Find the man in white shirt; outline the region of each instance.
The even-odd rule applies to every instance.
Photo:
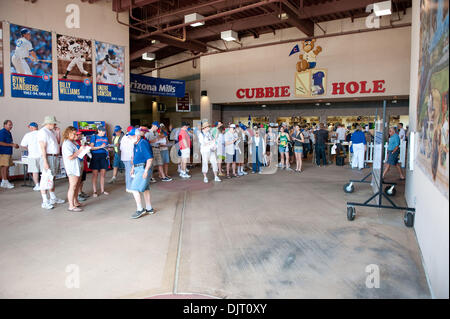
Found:
[[[406,132],[404,128],[403,127],[403,123],[399,123],[398,126],[398,132],[399,132],[398,134],[401,142],[405,140],[406,138]]]
[[[28,167],[28,173],[32,173],[34,183],[35,183],[34,191],[39,191],[40,189],[39,185],[40,159],[40,147],[37,139],[38,129],[38,124],[32,121],[28,126],[30,132],[26,133],[23,138],[20,145],[28,151],[27,161]]]
[[[125,168],[126,191],[130,193],[130,188],[132,180],[131,173],[133,153],[134,151],[134,142],[135,142],[134,138],[128,135],[128,134],[133,128],[133,126],[129,126],[127,129],[127,133],[122,139],[120,145],[120,152],[121,160],[124,164]]]
[[[238,141],[238,136],[236,132],[235,133],[236,126],[235,124],[231,124],[228,131],[224,134],[225,142],[226,163],[227,171],[227,178],[231,178],[230,173],[230,167],[232,166],[233,174],[235,177],[239,177],[236,173],[236,160],[237,154],[235,147],[235,142]]]
[[[59,123],[54,116],[46,116],[41,128],[38,132],[37,139],[40,146],[40,167],[43,172],[50,170],[52,176],[56,176],[59,171],[59,151],[60,147],[56,136],[53,131],[57,123]],[[40,184],[43,202],[41,207],[45,209],[52,209],[54,204],[63,204],[65,201],[56,197],[54,182],[52,189],[49,189],[50,199],[47,198],[46,190],[42,190],[42,181]]]
[[[337,131],[336,129],[338,143],[337,144],[337,154],[339,154],[340,156],[341,150],[344,154],[345,157],[345,152],[343,148],[341,143],[346,141],[346,130],[344,126],[345,125],[339,124],[338,125]]]

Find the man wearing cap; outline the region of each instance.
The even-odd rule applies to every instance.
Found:
[[[38,129],[38,124],[35,122],[31,122],[28,126],[30,132],[26,133],[23,138],[20,144],[22,147],[28,151],[28,156],[27,160],[28,168],[28,173],[32,173],[34,183],[35,183],[34,191],[40,191],[39,182],[39,175],[40,169],[39,165],[40,161],[40,147],[37,139]]]
[[[180,177],[185,178],[190,178],[191,176],[187,174],[186,170],[187,168],[187,162],[188,162],[190,158],[190,154],[191,140],[189,135],[188,132],[189,123],[185,122],[182,122],[182,126],[179,135],[178,139],[180,148],[181,156],[181,168]]]
[[[108,183],[111,184],[111,183],[115,183],[119,169],[123,170],[124,168],[124,164],[121,160],[120,151],[120,144],[124,135],[120,126],[116,125],[114,129],[113,139],[114,151],[113,171],[113,175],[111,179]]]
[[[210,126],[208,122],[203,122],[201,128],[203,129],[197,134],[200,145],[200,150],[202,158],[202,172],[204,176],[204,183],[208,183],[207,173],[208,171],[208,163],[210,162],[212,167],[215,179],[213,180],[216,182],[221,182],[220,178],[217,175],[218,170],[217,159],[217,148],[216,139],[212,135],[210,131]]]
[[[224,136],[225,142],[226,164],[227,172],[227,178],[231,178],[230,173],[230,168],[232,165],[233,176],[238,177],[236,173],[236,160],[237,154],[235,146],[235,144],[238,140],[238,136],[236,132],[235,133],[236,125],[234,124],[230,124],[229,129],[225,134]]]
[[[120,145],[120,152],[121,160],[123,163],[125,167],[125,171],[126,191],[131,193],[130,188],[132,180],[131,173],[132,163],[134,144],[134,137],[133,137],[129,135],[131,131],[134,127],[130,125],[127,129],[127,133],[122,139]]]
[[[131,173],[134,177],[130,187],[130,190],[133,195],[136,202],[137,210],[130,218],[136,219],[146,214],[153,214],[154,210],[151,205],[150,192],[150,180],[152,173],[152,169],[151,169],[153,158],[152,148],[147,140],[143,138],[139,129],[134,128],[128,133],[134,143]],[[143,193],[146,206],[147,207],[143,208],[140,193]]]
[[[8,168],[13,165],[12,162],[12,148],[19,148],[19,145],[13,143],[12,135],[10,131],[12,130],[13,124],[11,120],[5,120],[3,124],[4,128],[0,130],[0,168],[2,180],[0,187],[10,189],[14,188],[15,186],[8,181]]]
[[[55,134],[53,131],[57,123],[59,123],[54,116],[46,116],[42,125],[43,127],[38,131],[37,138],[40,148],[40,163],[39,163],[41,171],[51,171],[51,175],[55,176],[59,173],[60,165],[59,153],[60,147]],[[43,201],[41,207],[45,209],[50,209],[54,208],[54,204],[61,204],[65,202],[65,200],[57,198],[55,192],[55,184],[53,184],[53,188],[49,190],[50,198],[49,200],[47,196],[47,190],[41,190],[41,194]]]
[[[150,131],[145,134],[145,136],[152,148],[153,158],[153,167],[158,167],[158,169],[160,176],[161,180],[165,182],[172,181],[172,179],[167,177],[165,174],[160,149],[160,145],[159,141],[160,139],[159,135],[158,130],[160,126],[159,122],[155,121],[154,121],[151,126]]]

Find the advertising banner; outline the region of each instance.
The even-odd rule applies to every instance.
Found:
[[[97,100],[98,102],[115,103],[124,103],[125,98],[124,89],[124,69],[125,65],[124,61],[125,51],[124,47],[96,41],[96,60]]]
[[[58,87],[59,99],[62,101],[82,101],[93,102],[93,96],[92,61],[92,41],[57,34],[57,52],[58,74]]]
[[[10,46],[11,52],[10,56],[11,64],[11,96],[14,97],[48,99],[52,99],[52,37],[51,32],[12,24],[10,26]]]
[[[133,93],[144,94],[156,96],[165,96],[183,98],[185,95],[185,81],[181,80],[177,80],[152,77],[134,74],[130,74],[130,91]]]
[[[4,90],[3,73],[3,34],[2,23],[0,20],[0,96],[3,96],[4,94]]]

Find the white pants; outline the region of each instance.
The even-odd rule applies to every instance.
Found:
[[[11,58],[12,64],[13,64],[16,71],[16,73],[21,74],[32,75],[32,73],[28,64],[24,58],[16,57],[18,56],[13,55],[12,60]]]
[[[203,152],[201,152],[202,158],[202,173],[207,173],[208,171],[208,162],[211,162],[213,172],[217,172],[218,170],[217,160],[217,156],[215,152],[205,151]]]
[[[352,144],[353,149],[352,168],[358,167],[360,169],[364,168],[365,147],[366,146],[362,143],[358,143],[360,144]]]
[[[68,66],[66,70],[70,72],[73,68],[76,65],[81,73],[85,75],[87,74],[87,71],[84,70],[83,64],[85,61],[85,59],[80,57],[74,57]]]

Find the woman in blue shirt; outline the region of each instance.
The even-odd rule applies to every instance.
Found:
[[[92,136],[90,140],[91,152],[92,156],[89,168],[92,169],[93,175],[92,174],[93,193],[93,197],[97,197],[97,180],[99,170],[100,172],[100,186],[101,194],[108,195],[110,194],[104,190],[105,178],[105,174],[108,167],[109,166],[108,161],[109,155],[108,151],[106,147],[109,143],[106,134],[106,129],[102,126],[97,126],[98,133]]]
[[[400,139],[394,128],[390,128],[389,133],[390,137],[389,138],[388,147],[387,151],[388,151],[386,162],[386,166],[383,173],[383,179],[388,171],[390,170],[391,166],[395,166],[397,169],[399,173],[401,181],[402,180],[406,179],[405,178],[401,169],[400,164],[398,161],[399,160],[400,148]]]

